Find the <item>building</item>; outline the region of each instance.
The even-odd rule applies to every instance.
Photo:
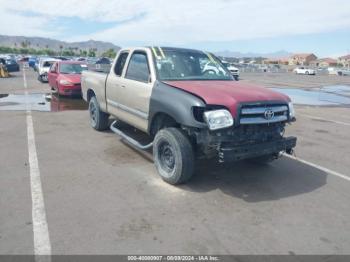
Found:
[[[318,59],[310,62],[309,65],[315,67],[334,67],[338,65],[338,60],[331,58],[321,58],[323,59]]]
[[[290,57],[288,62],[290,66],[291,65],[309,65],[311,61],[313,61],[317,59],[317,56],[312,53],[298,53],[300,54],[295,54]]]
[[[350,54],[343,56],[338,58],[338,63],[344,67],[350,67]]]
[[[290,58],[286,58],[285,57],[281,58],[271,58],[265,59],[263,60],[263,64],[282,65],[288,65],[289,59]]]

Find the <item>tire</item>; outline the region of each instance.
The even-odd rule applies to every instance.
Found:
[[[239,77],[238,76],[234,76],[235,81],[239,81]]]
[[[309,72],[307,71],[304,73],[307,75],[309,75]]]
[[[39,80],[42,84],[43,82],[42,78],[39,74],[37,80],[38,78],[38,82]]]
[[[157,169],[158,173],[162,179],[166,182],[170,184],[175,185],[183,183],[187,181],[192,177],[194,170],[194,155],[192,146],[188,138],[180,129],[176,128],[166,128],[157,132],[154,141],[153,146],[153,150],[154,162]]]
[[[101,111],[99,105],[95,96],[93,96],[90,100],[89,105],[90,123],[92,127],[96,130],[101,131],[106,130],[108,127],[108,121],[109,115]]]
[[[253,163],[265,165],[270,163],[277,159],[278,154],[268,154],[270,155],[266,155],[250,159],[250,161],[255,162]]]
[[[44,74],[40,76],[41,78],[41,80],[43,83],[47,83],[48,81],[48,75],[46,74]]]

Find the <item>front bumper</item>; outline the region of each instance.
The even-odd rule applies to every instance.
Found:
[[[82,94],[81,90],[81,86],[79,85],[73,85],[69,86],[63,85],[59,85],[58,90],[58,91],[60,95],[71,96],[80,95]]]
[[[219,162],[236,161],[245,159],[258,157],[271,154],[276,154],[282,151],[291,152],[296,145],[297,137],[286,137],[281,139],[263,143],[258,144],[254,144],[234,146],[226,146],[220,147],[219,152]]]

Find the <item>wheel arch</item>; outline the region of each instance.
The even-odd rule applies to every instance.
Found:
[[[152,118],[149,125],[149,133],[151,136],[155,136],[156,133],[160,130],[167,127],[179,127],[180,125],[175,119],[175,118],[167,113],[161,112],[157,112]]]
[[[205,102],[201,99],[194,95],[184,91],[168,85],[161,82],[157,82],[153,88],[150,102],[150,104],[148,127],[148,133],[152,135],[152,130],[154,133],[154,127],[158,120],[159,121],[164,120],[166,124],[173,123],[173,127],[180,126],[185,126],[199,128],[203,128],[207,126],[203,123],[198,121],[194,118],[193,111],[193,107],[205,107]],[[160,123],[164,125],[164,121]]]
[[[92,90],[91,88],[87,90],[87,102],[89,102],[92,97],[95,96],[96,96],[96,95],[93,89]]]

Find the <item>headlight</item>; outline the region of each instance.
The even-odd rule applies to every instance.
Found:
[[[74,84],[66,80],[62,79],[58,82],[62,85],[71,85]]]
[[[290,102],[288,103],[289,111],[289,115],[290,119],[295,118],[295,112],[294,107],[292,102]]]
[[[233,125],[234,121],[229,111],[224,109],[220,109],[222,110],[218,110],[208,111],[204,112],[204,118],[210,130],[215,130],[228,127]]]

